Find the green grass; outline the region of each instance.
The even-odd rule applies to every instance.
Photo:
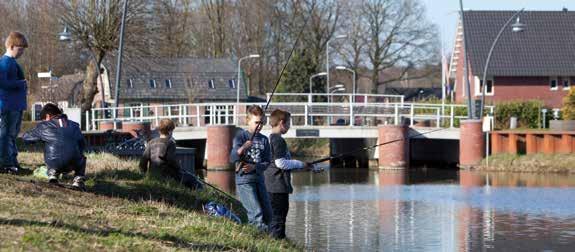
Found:
[[[482,162],[482,166],[478,169],[484,170],[493,171],[524,172],[551,173],[575,173],[575,155],[571,154],[539,154],[523,155],[501,154],[497,154],[489,157],[489,165],[488,167],[485,158]]]
[[[110,155],[100,154],[88,155],[88,192],[75,191],[52,185],[28,176],[0,175],[0,238],[0,250],[21,251],[73,250],[150,251],[196,250],[219,251],[292,251],[301,249],[289,241],[276,241],[248,225],[239,225],[225,219],[207,216],[201,212],[203,203],[212,200],[224,203],[245,219],[245,211],[237,201],[228,198],[213,190],[193,191],[181,186],[173,181],[151,179],[140,174],[136,167],[136,161],[118,159]],[[36,166],[42,163],[42,155],[38,153],[21,153],[19,159],[29,166]]]

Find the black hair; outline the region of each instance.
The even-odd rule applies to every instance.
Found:
[[[50,103],[48,103],[44,105],[40,113],[40,117],[43,119],[45,119],[47,115],[54,116],[63,114],[62,113],[62,112],[58,106],[54,104]]]

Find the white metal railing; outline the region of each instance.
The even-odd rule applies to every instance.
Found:
[[[390,102],[384,103],[316,102],[312,103],[304,102],[272,102],[267,111],[268,116],[274,109],[279,108],[289,111],[291,114],[292,126],[328,126],[332,125],[345,126],[375,126],[379,124],[394,124],[407,123],[412,126],[423,122],[425,126],[436,127],[456,127],[459,121],[467,118],[466,105]],[[255,103],[192,103],[190,104],[172,104],[148,106],[139,106],[112,108],[96,108],[86,112],[86,120],[87,130],[98,130],[100,122],[112,120],[112,114],[118,112],[117,119],[124,122],[150,122],[155,128],[161,119],[168,118],[177,122],[178,127],[204,127],[208,125],[233,124],[239,126],[245,126],[246,108]],[[494,106],[486,106],[486,111],[493,113]],[[265,103],[256,103],[256,104],[264,107]]]
[[[274,93],[273,97],[275,101],[292,102],[303,102],[314,103],[324,101],[345,101],[347,102],[352,101],[356,103],[362,103],[366,104],[369,103],[373,104],[384,103],[404,103],[404,95],[373,94],[364,94],[358,93],[354,94],[350,93],[334,93],[330,94],[320,93]],[[271,93],[266,93],[266,100],[269,100]]]

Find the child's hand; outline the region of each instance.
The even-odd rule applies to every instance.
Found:
[[[321,167],[318,167],[312,164],[310,164],[311,166],[310,165],[310,170],[315,173],[319,173],[324,171],[325,170]]]
[[[242,163],[242,167],[241,167],[243,172],[245,173],[249,173],[254,170],[255,170],[255,165],[244,163]]]
[[[248,141],[250,140],[246,141],[237,151],[238,155],[242,155],[244,151],[251,147],[252,145],[252,141]]]

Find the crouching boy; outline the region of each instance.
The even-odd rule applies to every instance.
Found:
[[[261,107],[254,105],[247,110],[247,116],[248,130],[240,129],[233,140],[233,147],[230,154],[230,162],[234,164],[236,168],[235,180],[237,193],[242,204],[247,211],[248,219],[249,223],[255,226],[262,231],[267,231],[271,215],[271,208],[264,182],[263,172],[269,164],[271,156],[269,142],[267,137],[258,132],[256,132],[259,124],[264,124],[265,115]],[[251,141],[252,135],[254,135]]]
[[[282,137],[283,134],[287,133],[290,127],[290,113],[276,108],[271,114],[270,119],[270,123],[272,127],[272,132],[269,137],[272,151],[272,161],[270,165],[264,172],[265,178],[265,182],[271,203],[272,211],[272,217],[270,227],[270,233],[272,237],[279,239],[285,238],[285,228],[286,220],[289,208],[289,194],[293,192],[291,181],[291,171],[302,169],[311,170],[315,172],[321,171],[321,169],[316,169],[313,165],[297,160],[292,159],[286,142]]]
[[[148,144],[140,161],[139,166],[141,171],[153,177],[168,177],[176,180],[188,187],[192,189],[200,189],[203,187],[194,175],[181,168],[176,156],[176,144],[172,137],[173,130],[175,129],[175,125],[173,121],[169,119],[162,119],[158,128],[160,136],[151,140]]]
[[[50,183],[58,183],[58,175],[64,173],[74,171],[74,177],[72,186],[82,190],[86,189],[84,185],[85,177],[86,159],[83,154],[85,145],[84,138],[78,123],[67,119],[67,116],[54,104],[48,103],[42,109],[40,115],[43,120],[36,127],[29,131],[24,133],[22,137],[25,142],[35,142],[40,141],[45,143],[44,152],[44,158],[48,171],[48,178]]]

